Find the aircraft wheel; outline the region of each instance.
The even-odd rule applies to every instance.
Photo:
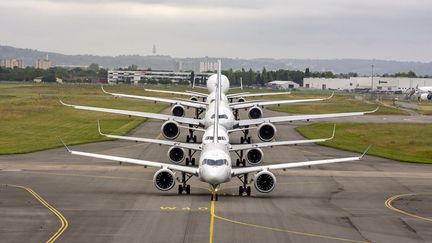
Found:
[[[251,194],[251,187],[249,186],[247,186],[246,191],[247,196],[250,196]]]
[[[211,193],[211,200],[212,202],[214,198],[214,194],[212,193]]]
[[[244,191],[242,186],[239,186],[239,196],[242,196],[244,192]]]
[[[196,162],[196,160],[197,159],[193,158],[191,160],[191,165],[194,166],[195,166]]]
[[[186,137],[186,143],[189,143],[190,142],[190,138],[188,134]]]
[[[219,194],[215,193],[215,201],[218,201],[218,195]]]
[[[195,135],[194,134],[193,139],[194,143],[198,142],[197,141],[197,136]]]
[[[189,195],[190,193],[190,185],[186,185],[186,189],[184,190],[186,190],[186,194]]]
[[[236,159],[236,167],[239,167],[240,163],[239,159]]]
[[[245,166],[246,166],[246,160],[244,158],[242,161],[242,165]]]
[[[245,138],[241,137],[240,142],[242,145],[244,143],[244,139]]]
[[[248,137],[247,142],[249,144],[251,144],[251,137]]]
[[[186,166],[188,166],[190,161],[189,162],[189,158],[186,158],[185,163]]]
[[[183,190],[183,186],[181,185],[179,185],[178,188],[178,194],[182,194]]]

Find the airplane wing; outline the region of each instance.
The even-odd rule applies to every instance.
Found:
[[[101,86],[103,92],[117,97],[122,97],[126,98],[139,99],[148,101],[161,102],[165,103],[183,105],[187,107],[197,108],[201,108],[203,109],[207,108],[207,105],[203,104],[199,104],[194,102],[188,101],[183,101],[172,99],[162,98],[143,96],[133,95],[114,93],[108,92],[104,90],[103,86]]]
[[[208,94],[203,93],[199,92],[186,90],[185,92],[189,94],[190,95],[196,96],[202,98],[207,98],[208,96]]]
[[[243,94],[245,93],[231,94],[227,95],[227,98],[231,98],[250,97],[264,96],[281,95],[291,94],[291,92],[271,92],[269,93],[251,93]]]
[[[117,114],[118,114],[141,117],[145,118],[156,119],[166,121],[170,120],[185,124],[195,125],[199,126],[200,124],[200,120],[198,119],[174,116],[163,114],[145,112],[133,111],[123,110],[104,108],[85,106],[73,105],[64,103],[60,99],[60,103],[66,106],[72,107],[76,109],[84,110],[101,112]]]
[[[334,94],[333,92],[332,95],[330,97],[324,98],[308,99],[288,100],[268,101],[251,102],[245,103],[241,104],[243,103],[230,104],[230,107],[233,109],[238,109],[249,108],[254,106],[265,107],[263,106],[277,105],[290,104],[294,103],[311,102],[327,100],[332,98]]]
[[[329,114],[312,114],[298,115],[271,117],[267,118],[251,119],[239,120],[237,126],[240,127],[248,126],[253,125],[258,125],[264,123],[272,123],[289,122],[293,121],[306,120],[328,118],[346,117],[351,116],[356,116],[363,115],[376,112],[379,108],[379,107],[374,110],[370,111],[360,112],[337,113]]]
[[[140,165],[162,169],[163,168],[169,169],[175,171],[184,172],[193,175],[198,175],[198,169],[195,167],[191,167],[171,164],[144,160],[134,159],[122,157],[106,155],[94,153],[90,153],[71,150],[68,148],[66,144],[62,141],[63,144],[67,150],[67,151],[73,155],[78,155],[82,156],[102,159],[114,161],[127,163]]]
[[[190,96],[192,95],[197,96],[201,98],[205,98],[209,95],[203,93],[193,92],[193,94],[189,92],[170,91],[164,90],[145,89],[144,89],[145,91],[150,92],[164,93],[171,94],[181,95]]]
[[[188,149],[197,150],[201,151],[202,149],[200,144],[186,143],[164,140],[157,139],[143,138],[138,137],[122,136],[115,135],[105,134],[101,132],[99,120],[98,123],[98,130],[100,135],[110,138],[124,140],[139,142],[151,143],[160,145],[173,146]]]
[[[328,138],[316,139],[308,139],[300,140],[284,141],[268,142],[249,144],[243,144],[231,145],[231,146],[229,150],[232,151],[245,150],[255,148],[261,148],[279,146],[290,145],[294,145],[312,143],[316,143],[328,141],[334,138],[336,125],[334,125],[332,136]]]
[[[250,173],[257,172],[265,170],[277,170],[308,166],[325,164],[336,163],[356,161],[361,160],[368,151],[369,150],[371,146],[369,146],[364,152],[363,154],[357,157],[351,157],[331,159],[318,160],[312,161],[296,162],[276,164],[272,164],[261,166],[250,167],[234,168],[232,170],[232,176],[236,176],[238,175]]]

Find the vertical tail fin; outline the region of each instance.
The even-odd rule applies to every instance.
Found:
[[[242,77],[240,77],[240,89],[243,90]]]
[[[215,99],[215,103],[214,130],[214,136],[213,143],[218,143],[218,137],[219,119],[219,105],[221,97],[221,60],[218,60],[218,65],[217,80],[216,95]]]

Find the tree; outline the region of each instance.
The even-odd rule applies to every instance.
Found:
[[[90,70],[97,72],[100,68],[98,64],[94,63],[93,63],[89,65],[88,68]]]
[[[304,76],[305,78],[309,78],[310,76],[310,69],[308,68],[306,68]]]

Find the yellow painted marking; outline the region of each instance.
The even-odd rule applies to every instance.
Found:
[[[392,205],[393,201],[402,197],[418,195],[429,195],[432,193],[407,193],[409,194],[404,194],[396,195],[391,197],[385,201],[385,206],[390,209],[397,212],[419,219],[428,221],[432,222],[432,218],[429,218],[417,215],[400,209],[395,207]]]
[[[214,220],[215,218],[224,221],[245,226],[275,231],[299,235],[304,236],[326,239],[337,241],[351,242],[362,243],[370,243],[367,241],[362,241],[343,238],[317,234],[296,231],[284,229],[270,227],[259,225],[242,222],[222,217],[215,214],[215,201],[211,201],[210,222],[209,239],[209,243],[213,242]]]
[[[55,208],[52,206],[38,194],[30,188],[23,186],[8,184],[2,184],[2,186],[6,186],[18,188],[25,190],[28,192],[44,206],[48,209],[55,215],[56,215],[60,222],[61,222],[61,226],[59,228],[52,237],[45,242],[49,243],[56,241],[60,235],[66,230],[68,226],[68,222],[64,216]]]
[[[211,203],[210,217],[210,221],[209,238],[209,243],[212,243],[213,241],[214,224],[215,212],[214,214],[215,208],[215,200],[212,200]],[[215,197],[215,193],[213,191],[213,197]]]

